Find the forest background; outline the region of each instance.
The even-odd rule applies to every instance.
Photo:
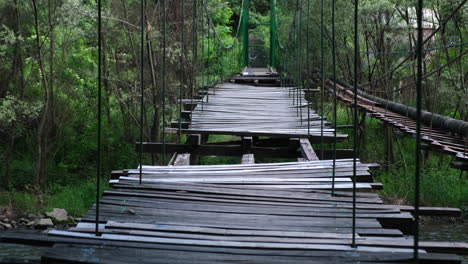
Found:
[[[65,208],[73,215],[83,214],[95,199],[97,116],[97,61],[96,0],[0,0],[0,205],[34,212],[46,210],[55,207]],[[140,0],[105,0],[104,4],[103,51],[103,177],[107,178],[112,169],[135,168],[138,162],[135,147],[142,126],[145,141],[162,141],[162,99],[168,104],[167,122],[178,120],[177,103],[180,86],[187,97],[192,87],[197,91],[200,83],[200,65],[206,65],[205,74],[215,74],[223,64],[209,45],[209,40],[199,36],[193,30],[193,0],[167,1],[167,48],[163,55],[162,1],[148,0],[146,4],[144,29],[146,34],[144,55],[145,121],[142,125],[139,117],[140,105]],[[360,5],[360,83],[373,83],[366,88],[369,93],[411,106],[415,104],[415,60],[414,55],[391,75],[385,74],[401,62],[415,46],[415,0],[361,0]],[[426,0],[424,23],[426,36],[443,23],[443,28],[426,44],[426,48],[436,48],[424,54],[424,73],[433,73],[424,80],[423,103],[424,110],[468,121],[468,62],[465,45],[468,38],[468,13],[466,1]],[[409,204],[413,196],[414,140],[400,136],[377,121],[361,115],[364,125],[360,135],[360,154],[363,161],[380,163],[383,167],[376,175],[376,180],[384,183],[383,196],[392,201]],[[422,192],[422,201],[424,205],[468,207],[468,183],[466,174],[450,168],[451,157],[425,151]],[[286,45],[291,39],[291,25],[298,7],[302,10],[302,40],[309,36],[310,65],[315,73],[320,72],[321,0],[277,0],[280,43]],[[352,84],[353,54],[352,1],[336,0],[338,79]],[[241,0],[206,0],[207,11],[222,42],[227,45],[234,41],[240,14]],[[270,0],[250,0],[250,34],[264,46],[265,55],[268,62],[270,9]],[[327,77],[331,75],[331,1],[324,1],[324,71]],[[338,124],[351,124],[350,109],[340,104]],[[167,58],[167,93],[161,97],[163,56]],[[304,84],[319,89],[320,82],[304,73]],[[332,101],[328,98],[324,115],[332,121]],[[237,162],[227,159],[202,159],[200,163]],[[196,63],[189,63],[195,50],[199,53]],[[351,138],[338,147],[349,147],[353,142]],[[168,135],[167,141],[176,141],[177,137]],[[145,157],[146,162],[151,162],[152,157]],[[154,162],[162,162],[156,155]],[[180,64],[181,55],[186,63]]]

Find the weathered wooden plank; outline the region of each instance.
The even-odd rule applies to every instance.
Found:
[[[244,164],[253,164],[255,163],[254,154],[244,154],[243,156],[242,154],[242,159],[241,163]]]
[[[184,153],[182,154],[178,154],[174,162],[174,166],[186,166],[190,165],[190,154],[188,153]]]
[[[300,144],[300,149],[302,154],[304,158],[308,160],[308,161],[319,160],[318,156],[317,155],[314,151],[311,145],[309,140],[305,138],[301,138],[300,140],[299,138]]]
[[[419,207],[419,214],[423,216],[441,216],[454,217],[458,217],[462,216],[461,209],[457,208],[437,207]],[[399,207],[401,211],[414,213],[415,208],[412,206],[399,206]]]

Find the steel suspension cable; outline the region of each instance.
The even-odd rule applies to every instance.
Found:
[[[352,247],[356,248],[356,182],[357,178],[356,176],[357,172],[358,138],[357,131],[358,121],[358,117],[357,113],[358,109],[357,104],[358,78],[359,47],[358,30],[359,0],[355,0],[354,9],[354,97],[353,126],[353,135],[354,139],[353,148],[353,194],[352,225]]]
[[[101,172],[101,152],[102,122],[101,118],[102,112],[102,0],[97,0],[98,18],[98,27],[97,31],[98,39],[98,85],[97,120],[98,125],[97,132],[97,156],[96,163],[97,161],[96,188],[96,203],[95,226],[95,235],[98,236],[99,234],[100,199]]]
[[[423,0],[418,0],[417,13],[417,64],[416,101],[417,114],[416,119],[416,150],[415,183],[415,198],[414,205],[415,209],[414,214],[414,259],[418,261],[419,255],[419,217],[420,195],[420,184],[421,170],[420,166],[421,160],[421,136],[422,94],[422,69],[423,47],[424,46],[423,39],[423,30],[422,26],[423,12]]]
[[[139,184],[142,184],[142,180],[143,148],[143,139],[144,117],[144,46],[145,42],[144,38],[145,36],[144,31],[145,15],[144,17],[145,7],[145,0],[140,0],[141,18],[140,33],[141,40],[140,47],[140,93],[141,91],[140,98],[140,135],[139,158]]]

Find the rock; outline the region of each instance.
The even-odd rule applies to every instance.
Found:
[[[53,223],[51,219],[49,218],[44,218],[40,219],[35,222],[35,226],[38,228],[45,228],[53,226]]]
[[[5,229],[12,229],[13,227],[11,224],[7,223],[1,223],[0,221],[0,226],[2,226],[4,230]]]
[[[27,216],[27,218],[32,219],[34,219],[38,218],[35,214],[29,213]]]
[[[49,212],[46,213],[47,216],[51,218],[57,222],[64,222],[68,221],[68,214],[66,210],[58,208],[54,208],[53,211]]]
[[[69,222],[73,224],[76,224],[77,222],[75,218],[71,216],[69,216]]]

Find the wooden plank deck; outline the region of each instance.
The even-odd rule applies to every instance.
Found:
[[[67,230],[50,230],[47,237],[29,238],[3,234],[1,241],[36,241],[52,246],[41,259],[43,263],[325,263],[412,263],[412,222],[411,209],[383,203],[378,194],[371,191],[379,184],[373,183],[370,168],[376,165],[357,162],[356,187],[356,248],[351,247],[353,206],[352,186],[353,164],[351,159],[336,159],[335,180],[332,179],[333,160],[319,160],[310,143],[319,140],[322,131],[327,143],[333,136],[334,132],[326,121],[321,128],[321,117],[312,112],[310,135],[308,139],[307,116],[298,115],[301,106],[293,106],[287,89],[279,87],[262,87],[224,83],[209,91],[205,104],[197,100],[195,110],[191,115],[191,126],[182,133],[198,134],[195,145],[210,148],[209,144],[201,145],[201,135],[218,134],[244,136],[235,154],[243,155],[242,164],[228,165],[190,166],[190,147],[170,145],[177,152],[173,156],[174,166],[142,166],[142,184],[139,184],[139,168],[116,172],[110,183],[113,189],[105,192],[100,202],[99,235],[95,235],[96,204],[87,212],[78,225]],[[255,163],[255,155],[260,154],[251,137],[268,136],[276,139],[261,139],[260,147],[270,146],[272,142],[287,144],[297,140],[296,148],[307,161],[259,164]],[[456,255],[439,253],[467,253],[468,243],[424,242],[420,243],[420,263],[461,263]],[[254,79],[264,77],[268,69],[247,69]],[[331,195],[332,181],[336,189],[335,196]],[[145,148],[156,148],[160,146],[145,144]],[[345,139],[346,135],[338,134],[338,139]],[[205,149],[206,154],[214,151]]]
[[[94,236],[95,207],[91,209],[77,226],[66,231],[54,230],[49,232],[48,236],[58,241],[43,257],[44,263],[61,263],[65,261],[76,263],[328,263],[410,263],[412,242],[398,227],[407,232],[413,219],[410,213],[402,212],[398,206],[384,204],[377,194],[365,192],[371,187],[360,185],[357,195],[357,248],[351,248],[352,198],[348,191],[340,191],[333,197],[327,188],[316,188],[330,184],[330,160],[307,162],[198,166],[143,166],[143,184],[139,186],[137,170],[128,170],[128,175],[112,181],[113,189],[105,193],[100,203],[100,236]],[[456,256],[431,253],[455,246],[447,243],[421,242],[421,257],[431,263],[459,263]],[[336,185],[349,183],[351,173],[350,160],[338,160],[339,170],[342,174]],[[359,163],[359,170],[367,172],[370,165]],[[298,184],[301,188],[295,188],[291,182]],[[287,187],[277,188],[279,184]],[[456,245],[462,248],[468,245]]]
[[[310,119],[310,136],[316,138],[321,136],[321,117],[311,110],[309,118],[306,111],[302,111],[302,117],[296,106],[293,105],[293,99],[286,88],[282,87],[260,87],[228,83],[223,83],[215,87],[213,94],[205,98],[206,102],[202,105],[199,101],[191,116],[191,127],[187,129],[183,129],[181,133],[192,134],[219,134],[245,136],[301,137],[307,137],[309,132],[307,119]],[[328,139],[333,138],[333,130],[328,122],[324,122],[324,127],[323,129],[324,137]],[[348,136],[339,133],[336,137],[340,140],[344,139]],[[178,132],[178,128],[167,128],[166,131],[171,132]]]

